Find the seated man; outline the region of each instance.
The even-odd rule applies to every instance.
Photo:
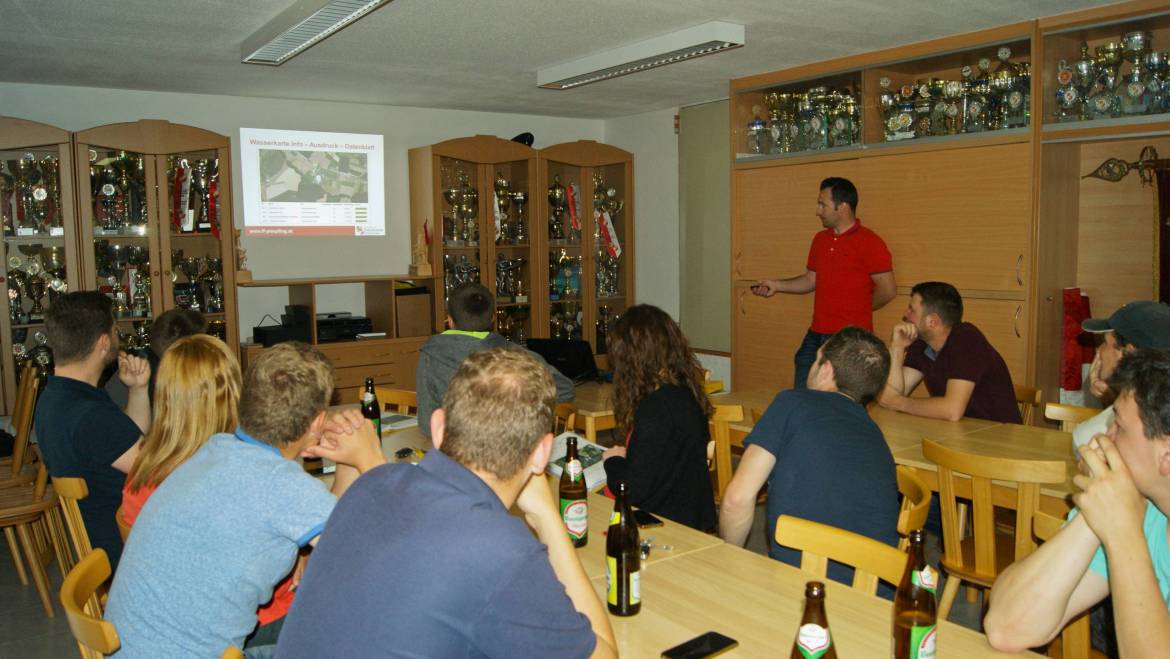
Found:
[[[856,327],[845,327],[823,344],[807,379],[807,389],[784,391],[777,395],[744,442],[747,448],[721,502],[720,534],[727,542],[742,546],[752,526],[757,495],[764,483],[768,483],[767,530],[771,557],[799,567],[800,552],[774,543],[774,526],[779,515],[789,515],[841,528],[893,545],[897,542],[898,495],[894,460],[879,427],[869,418],[865,406],[884,385],[890,363],[889,351],[875,335]],[[827,574],[834,580],[851,583],[853,569],[832,563]]]
[[[1089,373],[1089,388],[1107,407],[1093,418],[1079,424],[1073,431],[1074,449],[1088,443],[1095,435],[1105,433],[1113,419],[1112,403],[1117,396],[1107,384],[1122,356],[1140,348],[1170,349],[1170,306],[1152,301],[1136,301],[1122,306],[1107,319],[1087,319],[1081,325],[1085,331],[1102,335],[1102,340]]]
[[[1119,653],[1123,657],[1162,657],[1170,645],[1170,551],[1167,534],[1170,505],[1170,352],[1142,348],[1122,358],[1109,384],[1119,394],[1113,406],[1116,415],[1106,435],[1099,435],[1079,450],[1086,468],[1073,481],[1081,491],[1072,498],[1077,507],[1063,530],[1028,557],[1009,566],[995,582],[984,626],[992,646],[1000,650],[1018,651],[1044,644],[1058,635],[1066,623],[1111,594]]]
[[[472,353],[499,347],[519,347],[491,330],[495,309],[494,297],[485,287],[477,283],[466,283],[454,289],[448,302],[447,330],[430,338],[422,347],[416,373],[416,388],[418,403],[418,424],[424,435],[430,437],[430,416],[442,402],[448,383],[464,359]],[[575,394],[573,382],[535,353],[528,352],[547,368],[556,383],[556,401],[561,402],[572,400]]]
[[[878,402],[884,407],[920,416],[951,420],[967,417],[1017,424],[1022,422],[1010,374],[1004,360],[975,325],[962,321],[963,305],[959,293],[952,285],[941,282],[923,282],[913,287],[909,306],[902,323],[895,325],[891,345],[891,366],[887,385]],[[924,379],[930,398],[909,398],[910,394]]]
[[[523,351],[498,348],[469,355],[452,378],[441,407],[430,419],[434,447],[417,466],[397,463],[375,470],[360,480],[340,502],[309,564],[280,639],[277,655],[284,658],[337,656],[341,647],[345,656],[478,657],[613,657],[616,646],[608,618],[568,539],[544,471],[551,448],[555,388],[546,367]],[[537,537],[509,509],[515,504]]]
[[[360,473],[385,462],[374,428],[354,409],[328,416],[326,409],[334,388],[333,368],[322,354],[305,344],[288,342],[267,349],[248,366],[239,406],[240,426],[234,433],[217,434],[164,480],[138,516],[110,592],[106,616],[114,624],[122,642],[118,657],[217,656],[230,645],[240,647],[256,625],[256,609],[271,598],[274,586],[290,573],[301,549],[316,542],[339,496]],[[326,457],[339,463],[331,494],[321,482],[305,473],[296,459],[301,454]],[[264,635],[272,639],[278,630],[264,629]]]
[[[163,354],[174,342],[183,337],[206,332],[208,324],[202,313],[189,309],[175,308],[164,312],[156,318],[150,327],[150,346],[138,355],[147,360],[151,369],[150,379],[147,390],[152,404],[154,399],[154,386],[159,363]],[[117,405],[125,406],[128,400],[128,392],[115,371],[103,387]]]
[[[89,495],[78,504],[92,546],[106,550],[113,568],[117,569],[123,545],[115,520],[127,474],[137,456],[140,437],[149,427],[152,418],[147,386],[152,373],[146,360],[118,352],[118,341],[111,299],[99,292],[74,292],[59,297],[46,312],[46,330],[56,365],[37,401],[34,423],[40,449],[50,474],[55,477],[80,477],[86,481]],[[129,392],[124,412],[97,385],[104,369],[115,360],[119,362],[118,377]]]

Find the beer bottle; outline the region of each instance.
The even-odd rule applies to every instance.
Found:
[[[640,557],[638,529],[627,500],[627,487],[625,481],[617,481],[615,491],[616,495],[614,511],[607,531],[606,546],[607,578],[607,603],[609,612],[619,616],[630,616],[639,613],[641,605],[640,592]]]
[[[588,516],[587,491],[582,463],[578,457],[577,437],[570,435],[566,439],[566,454],[559,485],[559,499],[563,523],[574,547],[582,547],[587,544]]]
[[[371,420],[378,436],[381,437],[381,407],[375,393],[374,385],[374,381],[372,377],[367,377],[365,381],[365,389],[362,396],[361,411],[364,417]]]
[[[894,605],[892,655],[895,659],[934,659],[936,643],[936,592],[939,574],[925,560],[923,543],[925,534],[921,528],[910,532],[908,549],[909,557],[905,570],[895,596]]]
[[[811,581],[806,583],[805,596],[805,606],[799,629],[790,655],[791,659],[836,659],[837,655],[833,643],[824,607],[825,587],[823,582]]]

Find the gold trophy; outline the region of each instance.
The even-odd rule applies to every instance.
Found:
[[[548,198],[551,209],[551,215],[549,223],[549,240],[564,240],[564,225],[562,217],[567,207],[567,194],[565,186],[561,184],[559,175],[554,175],[553,183],[548,189]]]

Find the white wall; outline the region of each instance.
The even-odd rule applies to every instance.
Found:
[[[246,238],[241,241],[248,255],[248,266],[256,279],[405,273],[409,260],[409,207],[407,149],[448,139],[477,134],[493,134],[507,139],[526,130],[536,136],[535,148],[578,139],[606,140],[603,121],[363,104],[38,85],[0,83],[0,115],[31,119],[74,131],[105,124],[151,118],[191,125],[230,136],[233,142],[233,163],[239,163],[238,138],[240,127],[295,129],[383,134],[386,157],[386,237],[353,238],[330,237]],[[241,336],[246,338],[265,313],[278,317],[287,301],[285,289],[240,289],[239,302]],[[328,310],[362,309],[360,285],[331,289],[318,306]],[[241,194],[233,198],[236,226],[242,226]],[[636,200],[642,205],[641,195],[657,196],[639,181]],[[640,162],[639,146],[618,141],[613,144],[634,152]],[[239,191],[238,167],[233,168],[233,189]],[[678,188],[670,187],[672,197]]]
[[[657,305],[677,320],[679,316],[679,171],[678,142],[673,123],[677,108],[663,110],[604,121],[604,142],[634,153],[636,271],[635,292],[637,301]]]

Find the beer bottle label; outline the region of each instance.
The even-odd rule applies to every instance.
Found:
[[[617,581],[618,579],[617,557],[607,556],[607,571],[606,575],[607,591],[607,601],[610,605],[619,606]],[[640,571],[634,571],[629,574],[629,580],[627,592],[629,600],[628,604],[632,605],[640,603]]]
[[[640,593],[640,571],[641,570],[630,572],[630,604],[637,604],[641,602]]]
[[[813,623],[801,625],[798,631],[797,646],[802,657],[809,659],[817,659],[823,656],[831,646],[831,637],[828,629]]]
[[[372,402],[376,396],[372,393],[367,391],[363,393],[362,398],[362,403],[365,404]]]
[[[571,460],[566,463],[565,468],[568,472],[569,476],[571,482],[578,482],[583,476],[583,467],[580,460]]]
[[[616,510],[612,513],[609,525],[612,526],[619,524],[621,520],[621,513]]]
[[[936,625],[930,625],[928,626],[912,626],[910,630],[910,652],[909,659],[935,659],[936,653]]]
[[[587,500],[560,498],[560,505],[563,522],[567,532],[572,539],[579,539],[584,538],[587,532],[588,514]]]
[[[371,419],[375,429],[376,434],[380,437],[382,433],[381,422],[381,418]]]
[[[927,590],[935,596],[938,583],[938,573],[927,564],[921,571],[913,571],[911,574],[911,583]]]

